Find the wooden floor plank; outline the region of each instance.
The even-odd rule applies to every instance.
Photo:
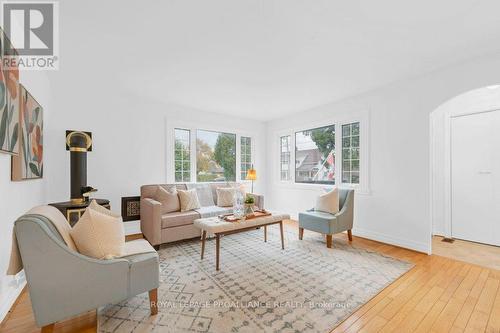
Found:
[[[496,333],[500,332],[500,286],[499,286],[492,309],[490,317],[487,325],[486,332],[491,333],[496,332]]]

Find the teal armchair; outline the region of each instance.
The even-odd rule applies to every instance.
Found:
[[[110,303],[117,303],[144,292],[149,292],[151,311],[152,316],[157,313],[157,289],[159,285],[159,255],[155,252],[132,255],[120,258],[107,260],[99,260],[85,256],[70,249],[52,222],[45,216],[29,213],[20,217],[15,223],[14,229],[21,257],[23,263],[36,324],[42,328],[42,332],[53,332],[55,322],[74,316]],[[57,214],[61,214],[55,208],[51,208]],[[59,217],[64,220],[62,213]]]
[[[352,241],[353,214],[354,208],[354,189],[339,189],[339,206],[340,210],[337,214],[332,214],[320,211],[316,211],[313,209],[299,213],[299,239],[302,240],[303,238],[304,229],[321,233],[326,235],[326,239],[327,247],[331,249],[333,240],[332,235],[341,232],[347,231],[349,241]]]

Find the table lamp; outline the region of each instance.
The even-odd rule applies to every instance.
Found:
[[[252,182],[252,186],[251,193],[253,193],[253,189],[254,181],[257,180],[257,174],[255,169],[254,168],[253,163],[251,167],[251,168],[247,170],[246,180],[251,180]]]

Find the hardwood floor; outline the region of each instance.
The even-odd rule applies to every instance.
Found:
[[[372,250],[397,258],[413,262],[415,267],[377,295],[337,327],[331,332],[476,332],[500,332],[500,271],[479,266],[435,255],[431,256],[354,236],[353,245]],[[0,332],[30,333],[39,332],[34,321],[28,294],[24,291],[19,300],[0,328]],[[86,332],[96,332],[96,319],[95,310],[86,314],[56,324],[55,333]],[[345,239],[345,233],[333,236],[333,244],[337,238]],[[297,227],[294,222],[287,222],[286,228]]]
[[[455,239],[453,243],[444,242],[442,241],[443,237],[439,236],[434,236],[432,240],[432,252],[437,255],[486,267],[497,270],[500,270],[500,246],[496,246]]]

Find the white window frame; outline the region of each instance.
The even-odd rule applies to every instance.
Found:
[[[250,140],[250,168],[252,168],[253,162],[253,157],[254,141],[252,137],[250,136],[241,135],[239,136],[240,150],[240,156],[239,160],[240,168],[240,177],[241,177],[240,181],[247,180],[242,178],[242,171],[241,166],[242,162],[241,157],[242,153],[241,152],[241,142],[242,138],[249,138]],[[237,162],[238,164],[238,160],[237,158]],[[246,179],[246,176],[245,177]]]
[[[228,129],[227,127],[215,125],[206,125],[202,123],[169,120],[168,117],[165,122],[166,129],[165,131],[166,135],[165,170],[165,179],[166,183],[186,183],[184,182],[175,182],[175,157],[174,153],[175,145],[175,129],[184,129],[190,131],[190,147],[191,151],[190,158],[191,165],[190,176],[191,180],[190,183],[197,183],[196,170],[197,170],[196,159],[196,146],[197,130],[211,131],[216,132],[234,134],[236,135],[236,182],[243,183],[250,183],[250,181],[241,178],[241,137],[250,137],[252,142],[251,147],[251,163],[255,165],[256,139],[256,134],[242,129]]]
[[[176,126],[173,130],[174,138],[174,142],[173,151],[174,149],[173,159],[174,165],[173,163],[174,171],[173,169],[174,177],[174,181],[175,179],[175,161],[176,163],[175,156],[175,139],[176,141],[175,132],[176,130],[187,131],[189,134],[189,152],[190,160],[189,158],[190,166],[189,174],[190,182],[192,179],[192,148],[191,146],[192,142],[191,137],[193,132],[189,129],[177,127]],[[184,181],[180,182],[178,183],[183,183]],[[183,172],[181,173],[184,173],[184,169]],[[184,162],[184,160],[181,161]]]
[[[368,111],[362,111],[350,115],[338,116],[307,123],[299,127],[296,127],[285,130],[276,131],[274,135],[274,143],[278,147],[273,151],[276,151],[275,167],[277,179],[276,185],[283,187],[317,190],[317,188],[323,188],[333,186],[337,186],[340,188],[354,188],[358,194],[370,194],[370,158],[369,154],[370,148],[370,119]],[[335,155],[336,164],[335,167],[335,184],[329,184],[295,183],[295,171],[296,166],[295,161],[295,133],[321,127],[330,126],[335,124],[335,142],[336,140]],[[360,125],[360,184],[342,183],[342,125],[351,124],[359,121]],[[291,162],[290,181],[281,180],[280,159],[280,144],[281,136],[291,135],[291,147],[290,156]]]
[[[283,134],[285,135],[279,135],[278,138],[279,142],[278,145],[279,155],[278,153],[279,158],[278,165],[278,178],[280,182],[290,182],[292,175],[292,170],[296,170],[295,169],[292,165],[292,136],[288,134]],[[281,153],[282,155],[281,146],[281,140],[283,137],[287,137],[288,135],[289,139],[289,169],[288,171],[289,175],[289,179],[287,180],[283,180],[281,176]]]

